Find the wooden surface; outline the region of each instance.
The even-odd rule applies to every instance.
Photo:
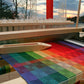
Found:
[[[37,22],[32,23],[34,22],[28,23],[22,22],[21,24],[20,22],[14,23],[8,23],[10,22],[6,23],[0,23],[0,27],[11,26],[15,26],[13,27],[18,26],[29,26],[36,25],[34,26],[39,25],[68,25],[73,24],[75,23],[70,21],[67,21],[63,22],[39,22],[35,23]]]
[[[6,81],[2,83],[0,83],[1,84],[27,84],[24,79],[23,80],[20,76],[19,78],[14,79],[7,81]]]
[[[21,78],[21,76],[16,72],[18,71],[13,71],[15,72],[11,72],[6,74],[0,75],[0,84],[27,84],[23,78]]]
[[[0,84],[4,82],[9,81],[13,79],[15,79],[21,76],[19,74],[17,71],[14,71],[12,72],[0,75]]]
[[[70,27],[66,28],[57,28],[47,29],[43,29],[31,30],[27,30],[17,31],[3,32],[0,33],[0,41],[4,40],[17,39],[22,38],[35,37],[44,36],[49,35],[62,34],[72,33],[81,32],[82,31],[82,27],[80,27],[76,29],[76,27]]]

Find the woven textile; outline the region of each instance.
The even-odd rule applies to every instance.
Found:
[[[40,51],[28,52],[16,53],[1,55],[7,62],[13,66],[15,70],[17,70],[21,76],[25,79],[28,84],[73,84],[81,78],[84,70],[84,47],[73,44],[63,41],[60,41],[56,42],[52,42],[48,44],[52,44],[52,48],[46,50]]]
[[[0,75],[10,72],[11,70],[9,65],[4,65],[6,66],[0,67]]]
[[[14,71],[15,71],[13,67],[9,64],[2,58],[0,56],[0,75]]]

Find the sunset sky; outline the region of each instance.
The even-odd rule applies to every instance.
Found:
[[[63,8],[63,4],[61,5],[60,3],[64,3],[65,5],[65,1],[68,1],[66,2],[67,6],[66,4],[67,9],[66,7],[67,11],[66,10],[67,14],[67,17],[73,17],[77,15],[78,5],[79,0],[52,0],[54,1],[54,8],[53,6],[54,13],[53,11],[54,17],[58,16],[58,13],[60,9],[64,9]],[[46,0],[37,0],[37,12],[38,16],[45,17],[46,15]],[[81,7],[80,16],[84,15],[84,0],[82,0],[81,3]],[[27,0],[19,0],[17,1],[21,4],[25,4],[25,1]],[[11,1],[13,0],[5,0],[5,1],[9,2],[8,1],[12,3]],[[61,2],[59,2],[59,1],[60,1]],[[28,8],[29,10],[29,7]],[[64,10],[62,10],[62,11],[63,11]]]
[[[54,9],[53,7],[54,11],[54,16],[56,16],[59,9],[63,7],[60,6],[60,8],[58,4],[59,4],[59,1],[63,3],[64,1],[68,1],[66,2],[67,6],[66,4],[67,9],[66,7],[67,11],[66,10],[67,13],[67,17],[73,17],[77,15],[78,6],[79,0],[54,0]],[[46,13],[46,1],[44,0],[39,0],[38,3],[38,13],[42,15],[45,15]],[[80,17],[82,15],[84,15],[84,0],[82,0],[81,5]],[[65,3],[64,2],[64,4],[65,4]]]

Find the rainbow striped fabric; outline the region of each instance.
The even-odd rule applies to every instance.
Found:
[[[12,65],[17,72],[25,79],[28,84],[73,84],[77,81],[80,80],[83,74],[84,70],[84,47],[73,44],[63,41],[60,41],[56,42],[52,42],[48,44],[52,44],[52,48],[46,50],[40,51],[28,52],[16,53],[1,55],[8,63]]]

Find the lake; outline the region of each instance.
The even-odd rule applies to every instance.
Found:
[[[67,25],[67,27],[75,27],[76,25],[76,23],[72,25]],[[79,23],[79,27],[80,27],[84,26],[84,23]]]

